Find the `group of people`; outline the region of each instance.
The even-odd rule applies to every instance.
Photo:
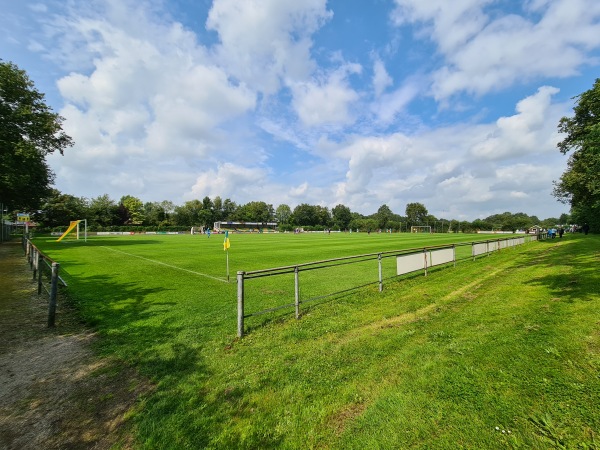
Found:
[[[555,238],[558,233],[559,238],[562,238],[565,232],[565,230],[563,226],[562,225],[557,228],[559,229],[553,228],[548,230],[548,234],[550,238]],[[582,231],[586,236],[589,232],[590,228],[588,223],[586,223],[580,228],[576,225],[572,225],[569,229],[569,231],[573,233],[575,232]]]

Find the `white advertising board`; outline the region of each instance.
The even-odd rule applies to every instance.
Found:
[[[454,248],[448,248],[446,249],[432,250],[429,254],[428,265],[429,267],[443,264],[454,261]]]
[[[412,272],[419,270],[423,270],[425,267],[425,256],[422,252],[420,253],[397,256],[397,274],[400,275]]]

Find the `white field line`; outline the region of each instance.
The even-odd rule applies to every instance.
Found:
[[[183,271],[215,280],[222,282],[227,283],[227,281],[223,279],[215,277],[202,273],[179,267],[155,260],[133,254],[129,253],[106,246],[102,246],[100,247],[112,251],[141,259],[150,262],[168,267],[174,269]]]

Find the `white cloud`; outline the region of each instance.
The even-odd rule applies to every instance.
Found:
[[[351,105],[359,99],[359,95],[348,85],[347,76],[354,73],[360,73],[361,67],[355,64],[347,64],[334,71],[323,81],[300,82],[292,84],[293,99],[292,103],[300,119],[306,126],[337,125],[349,125],[356,119],[351,111]]]
[[[284,79],[289,79],[293,81],[306,79],[316,67],[310,56],[310,49],[312,45],[311,35],[333,16],[326,8],[326,0],[308,0],[300,2],[282,2],[278,0],[250,0],[242,2],[235,0],[215,0],[208,16],[207,29],[218,32],[221,43],[216,49],[216,54],[219,61],[232,75],[248,84],[252,88],[270,94],[278,91]]]
[[[375,93],[375,97],[379,97],[389,86],[393,85],[393,80],[386,70],[386,69],[384,64],[379,58],[375,60],[373,70],[373,85]]]
[[[501,117],[496,122],[496,126],[487,137],[472,148],[471,155],[475,158],[502,159],[519,155],[544,152],[548,150],[554,150],[558,141],[558,137],[554,130],[557,122],[548,120],[548,116],[551,109],[551,96],[559,92],[557,88],[545,86],[538,89],[537,93],[522,100],[515,106],[518,114],[508,117]]]
[[[565,77],[574,75],[585,65],[592,62],[587,51],[600,48],[600,3],[588,0],[557,0],[553,2],[535,2],[525,6],[543,16],[538,20],[511,14],[496,17],[485,13],[486,5],[493,5],[493,1],[463,0],[458,2],[406,0],[396,0],[397,8],[394,17],[399,25],[416,22],[425,24],[428,33],[446,60],[445,65],[433,74],[433,96],[441,102],[460,92],[481,95],[504,88],[516,83],[544,77]]]
[[[253,197],[253,195],[258,195],[263,192],[267,183],[267,170],[263,168],[253,168],[241,166],[231,163],[223,163],[218,166],[216,170],[209,170],[205,171],[198,176],[190,191],[185,194],[184,198],[188,200],[208,196],[212,198],[219,195],[223,198],[243,198],[249,201],[263,198],[263,196]]]
[[[105,179],[108,185],[140,191],[153,185],[140,170],[148,165],[148,160],[157,162],[165,158],[179,162],[182,173],[190,169],[180,164],[187,164],[194,158],[209,160],[218,148],[219,156],[237,155],[241,149],[221,145],[227,122],[241,117],[256,106],[255,94],[242,84],[233,84],[225,72],[210,61],[204,48],[197,45],[194,36],[179,25],[158,23],[149,15],[138,11],[134,27],[121,27],[120,20],[92,20],[76,16],[68,18],[73,31],[68,38],[74,47],[93,49],[94,59],[90,72],[75,71],[57,81],[66,105],[60,112],[66,118],[65,128],[77,144],[69,153],[69,158],[57,160],[55,164],[59,174],[74,171],[88,171],[90,179]],[[171,193],[164,196],[179,196],[190,187],[177,183],[168,188]],[[128,166],[136,176],[114,175],[114,165]],[[120,16],[126,12],[106,11],[107,16]]]
[[[409,104],[420,92],[420,86],[415,81],[409,81],[391,93],[382,95],[372,104],[371,108],[379,121],[385,124],[393,122],[399,113],[403,112]]]
[[[399,133],[378,137],[356,136],[338,151],[337,156],[348,161],[345,180],[335,185],[334,192],[338,200],[342,200],[355,207],[363,202],[368,195],[371,203],[390,204],[400,210],[407,203],[417,201],[424,203],[432,213],[439,216],[453,205],[455,217],[465,217],[474,204],[492,204],[496,207],[514,211],[515,207],[533,211],[539,198],[549,196],[553,179],[560,175],[561,167],[556,144],[558,137],[554,130],[559,119],[565,112],[568,106],[552,104],[552,96],[557,93],[557,88],[541,87],[536,93],[518,102],[516,115],[498,119],[495,123],[474,125],[460,124],[424,131],[411,135]],[[537,164],[530,162],[533,154]]]

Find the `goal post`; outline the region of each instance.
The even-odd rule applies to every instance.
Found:
[[[87,242],[87,219],[81,219],[79,220],[71,221],[69,226],[65,232],[55,241],[59,242],[75,229],[76,229],[76,239],[79,240],[80,238],[80,225],[83,221],[84,225],[84,229],[83,231],[84,237],[84,241]]]
[[[432,233],[432,227],[430,226],[411,226],[411,233]]]

